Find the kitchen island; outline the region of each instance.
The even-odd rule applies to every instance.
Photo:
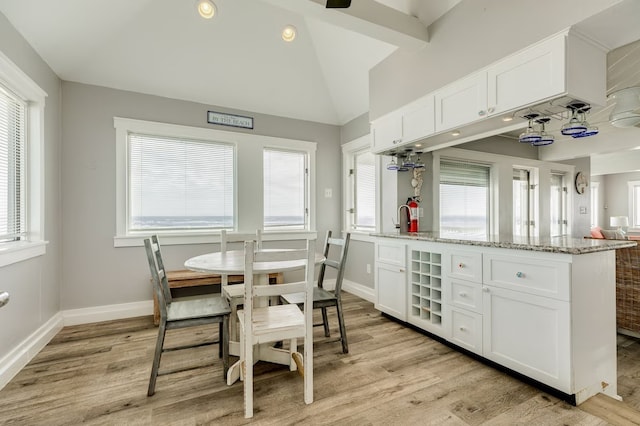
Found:
[[[376,309],[428,332],[456,346],[529,378],[562,394],[567,401],[578,405],[599,391],[617,399],[616,337],[615,249],[634,246],[634,241],[560,238],[543,239],[493,236],[484,238],[446,235],[431,232],[375,234]]]

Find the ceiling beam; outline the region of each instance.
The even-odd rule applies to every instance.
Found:
[[[424,47],[428,41],[428,30],[416,17],[410,16],[377,2],[373,0],[361,0],[353,1],[350,7],[345,9],[325,9],[325,0],[262,0],[273,5],[307,17],[312,17],[349,30],[354,31],[399,47],[415,50]]]

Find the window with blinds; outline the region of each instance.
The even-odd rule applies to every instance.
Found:
[[[567,190],[565,182],[565,174],[552,173],[550,179],[550,236],[553,237],[567,235],[568,231],[567,212]]]
[[[25,137],[26,103],[16,96],[12,92],[0,85],[0,242],[17,241],[26,238],[26,205],[25,186],[26,166]]]
[[[354,186],[353,190],[354,198],[354,216],[353,229],[370,230],[375,228],[375,155],[368,151],[356,153],[354,156],[354,163],[353,170]]]
[[[264,149],[263,154],[264,227],[265,230],[282,229],[306,229],[307,225],[307,156],[305,152],[270,149]]]
[[[512,192],[513,200],[513,235],[516,236],[528,237],[532,235],[531,229],[532,225],[531,208],[530,204],[532,195],[530,176],[530,170],[515,168],[513,170]]]
[[[128,227],[130,231],[221,229],[234,228],[234,159],[235,151],[233,145],[225,143],[130,133],[128,137],[129,196]]]
[[[485,237],[489,234],[490,212],[490,167],[485,165],[452,161],[448,160],[440,160],[440,232],[444,235],[457,235],[461,234],[472,237]]]

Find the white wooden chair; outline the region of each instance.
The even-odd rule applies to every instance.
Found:
[[[219,354],[223,359],[223,377],[225,377],[229,366],[228,347],[228,325],[230,310],[228,303],[225,298],[220,295],[173,299],[170,290],[157,236],[153,235],[150,239],[145,239],[144,243],[151,274],[154,290],[159,302],[160,312],[160,320],[154,357],[148,389],[148,396],[152,396],[155,392],[156,380],[158,376],[200,367],[200,366],[177,369],[169,371],[159,371],[161,356],[163,352],[180,350],[214,344],[219,344]],[[194,343],[176,347],[164,348],[166,330],[219,323],[218,340],[201,343]]]
[[[239,337],[237,315],[238,307],[243,305],[244,297],[244,291],[245,287],[243,283],[238,283],[231,285],[228,284],[228,277],[225,275],[221,275],[221,289],[222,293],[229,303],[231,310],[230,329],[229,333],[232,340],[239,341]],[[227,244],[230,242],[227,235],[226,230],[221,230],[221,253],[225,253],[227,250]],[[262,232],[259,228],[256,232],[256,250],[262,250]]]
[[[254,346],[270,342],[289,341],[290,365],[291,371],[298,370],[304,378],[304,400],[307,405],[313,402],[313,325],[312,316],[315,250],[315,240],[309,240],[306,249],[298,250],[266,251],[255,251],[254,241],[245,241],[245,283],[244,308],[237,313],[240,324],[240,362],[244,383],[245,418],[253,418],[253,380]],[[279,262],[306,259],[304,281],[274,285],[256,285],[254,274],[254,262]],[[303,311],[295,304],[255,307],[258,298],[276,297],[293,293],[302,293],[306,295],[303,305]],[[297,339],[302,339],[304,346],[304,356],[297,351]]]

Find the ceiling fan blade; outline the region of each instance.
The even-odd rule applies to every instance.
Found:
[[[351,5],[351,0],[327,0],[326,3],[326,8],[347,8]]]

